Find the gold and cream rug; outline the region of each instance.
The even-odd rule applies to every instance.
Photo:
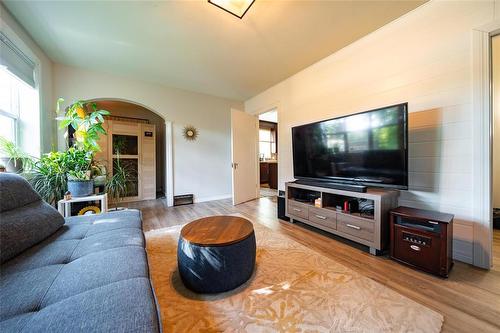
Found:
[[[151,276],[160,307],[164,332],[427,332],[440,332],[443,320],[442,315],[312,250],[258,223],[254,223],[257,243],[257,262],[254,275],[246,284],[232,291],[215,295],[199,295],[189,291],[182,284],[178,275],[176,254],[178,237],[182,226],[154,230],[146,233],[147,247]]]

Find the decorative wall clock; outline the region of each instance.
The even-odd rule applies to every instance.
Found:
[[[191,125],[186,125],[183,130],[183,134],[186,140],[188,140],[192,141],[196,140],[199,134],[198,130],[193,126]]]

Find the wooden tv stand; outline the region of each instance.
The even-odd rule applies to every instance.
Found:
[[[288,182],[286,186],[286,214],[292,221],[296,220],[331,233],[368,246],[371,254],[376,255],[386,248],[389,238],[389,211],[398,206],[399,191],[374,188],[369,188],[366,193],[361,193]],[[365,209],[361,212],[354,209],[351,213],[342,209],[344,200],[361,203],[365,208],[372,206],[374,211]],[[315,198],[321,198],[322,203],[321,207],[314,207]]]

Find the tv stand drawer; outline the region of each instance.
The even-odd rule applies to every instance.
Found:
[[[309,215],[309,209],[308,205],[293,201],[294,200],[288,200],[288,214],[301,218],[306,219],[308,219]]]
[[[336,229],[337,227],[337,214],[326,209],[312,207],[310,208],[309,209],[309,221],[328,227],[332,229]]]
[[[337,216],[337,230],[345,233],[365,240],[372,241],[374,240],[374,226],[372,222],[366,221],[359,219],[339,214]]]

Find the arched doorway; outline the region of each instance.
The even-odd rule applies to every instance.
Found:
[[[156,112],[144,106],[137,103],[121,99],[111,98],[97,98],[90,101],[97,103],[97,108],[106,110],[111,113],[111,118],[116,120],[144,122],[154,125],[156,129],[155,138],[155,146],[156,166],[155,170],[156,174],[156,198],[164,198],[168,190],[166,185],[168,181],[166,171],[168,169],[167,162],[167,153],[166,140],[167,132],[165,119]]]

